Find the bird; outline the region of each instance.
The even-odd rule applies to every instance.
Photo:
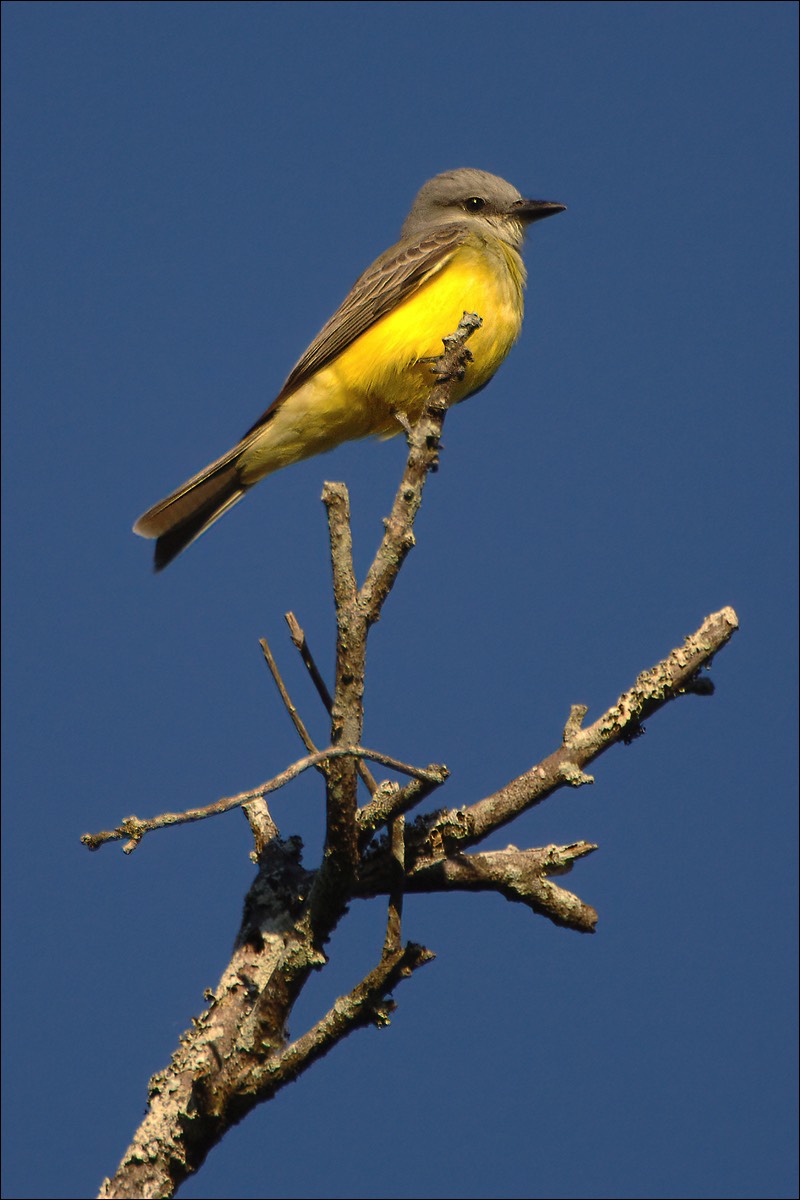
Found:
[[[267,475],[348,441],[374,435],[384,440],[408,429],[420,417],[432,387],[431,360],[441,353],[442,338],[454,331],[465,311],[477,313],[483,322],[469,343],[473,362],[451,392],[450,404],[457,403],[486,386],[518,337],[523,319],[526,272],[520,251],[529,225],[566,209],[562,203],[524,198],[514,186],[494,174],[474,168],[461,168],[437,174],[420,188],[401,230],[400,238],[360,275],[342,303],[296,363],[274,401],[233,447],[139,517],[132,529],[141,537],[155,539],[154,569],[161,571]]]

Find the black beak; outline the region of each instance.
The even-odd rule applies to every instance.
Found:
[[[517,217],[526,222],[531,223],[561,212],[565,210],[566,206],[560,203],[533,199],[521,199],[511,204],[510,215]]]

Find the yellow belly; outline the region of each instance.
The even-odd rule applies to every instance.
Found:
[[[524,267],[518,253],[495,238],[490,244],[467,241],[442,268],[413,295],[354,341],[340,356],[284,400],[259,437],[244,452],[240,461],[243,481],[249,485],[266,474],[346,441],[372,435],[389,438],[402,430],[396,414],[400,412],[413,424],[419,417],[434,380],[429,364],[419,361],[442,354],[442,338],[455,330],[465,310],[483,317],[483,325],[468,341],[474,361],[468,365],[465,377],[452,391],[453,404],[487,383],[506,356],[519,333],[523,314]]]

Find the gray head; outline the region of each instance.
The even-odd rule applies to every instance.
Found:
[[[527,224],[564,210],[565,206],[554,202],[526,199],[511,184],[499,177],[478,169],[463,168],[442,173],[425,183],[417,195],[402,229],[402,237],[418,237],[438,226],[454,223],[467,223],[486,233],[490,232],[516,248],[522,244]]]

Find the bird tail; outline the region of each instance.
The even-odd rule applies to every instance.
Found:
[[[133,528],[134,532],[145,538],[156,538],[154,567],[157,572],[165,567],[228,510],[244,496],[248,488],[241,480],[238,463],[243,447],[239,445],[184,483],[181,487],[152,507],[137,520]]]

